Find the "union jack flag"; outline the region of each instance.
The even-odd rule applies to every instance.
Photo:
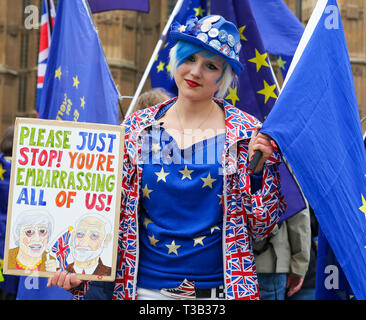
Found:
[[[49,52],[49,48],[51,43],[51,37],[55,19],[56,15],[55,7],[53,1],[54,0],[44,0],[43,3],[41,22],[40,38],[39,45],[38,67],[37,80],[37,94],[36,109],[38,114],[41,97],[41,93],[42,91],[47,64]]]
[[[51,249],[52,252],[56,257],[62,270],[65,270],[68,264],[67,262],[67,258],[70,253],[70,248],[69,244],[71,236],[71,232],[72,228],[70,227],[67,231],[60,236],[54,244]]]

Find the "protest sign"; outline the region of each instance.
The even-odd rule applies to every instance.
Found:
[[[9,274],[48,277],[61,270],[76,273],[79,279],[110,281],[114,280],[116,267],[118,232],[120,212],[123,147],[123,127],[102,124],[49,120],[16,118],[9,198],[4,260],[4,273]]]

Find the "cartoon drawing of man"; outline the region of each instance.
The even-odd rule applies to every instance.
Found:
[[[53,257],[49,257],[47,250],[49,240],[53,230],[53,221],[49,214],[45,211],[38,209],[31,210],[22,212],[16,219],[13,229],[13,236],[15,241],[16,247],[9,250],[8,255],[8,268],[13,269],[35,271],[43,271],[56,272],[58,262]]]
[[[107,247],[112,238],[111,231],[111,226],[109,222],[99,215],[94,213],[95,214],[89,214],[84,216],[77,222],[72,234],[71,243],[72,254],[74,258],[74,262],[69,264],[65,270],[72,273],[106,276],[111,275],[111,267],[105,266],[100,257],[105,247]]]

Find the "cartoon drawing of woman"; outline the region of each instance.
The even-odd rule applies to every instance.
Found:
[[[49,240],[53,230],[53,221],[49,214],[43,210],[35,209],[36,210],[23,211],[18,217],[13,227],[13,236],[15,241],[16,247],[9,250],[8,255],[8,268],[13,269],[33,271],[41,271],[56,272],[57,266],[57,262],[53,257],[49,257],[47,250]]]

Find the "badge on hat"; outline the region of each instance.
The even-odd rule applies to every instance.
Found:
[[[240,34],[235,25],[219,15],[211,15],[203,18],[199,20],[195,17],[188,19],[186,25],[183,26],[176,23],[172,27],[171,36],[173,40],[177,41],[182,40],[201,45],[206,49],[212,51],[222,57],[229,62],[232,67],[234,72],[238,73],[242,71],[243,67],[239,60],[239,54],[241,47],[240,38]]]

